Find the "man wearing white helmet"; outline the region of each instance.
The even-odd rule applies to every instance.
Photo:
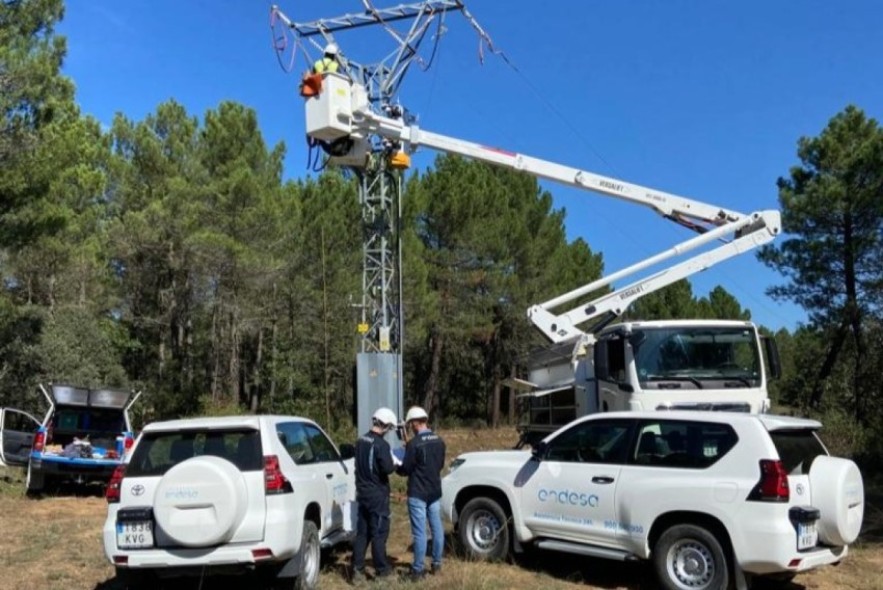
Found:
[[[339,50],[337,44],[332,42],[327,44],[324,50],[323,57],[316,61],[313,66],[313,72],[319,74],[327,72],[337,72],[339,68],[338,55]]]
[[[444,466],[446,449],[445,443],[440,436],[432,432],[428,425],[428,414],[422,407],[414,406],[408,410],[405,421],[415,434],[407,444],[402,464],[398,467],[397,472],[408,477],[407,493],[409,514],[412,532],[414,558],[410,573],[411,580],[419,580],[424,576],[427,545],[426,524],[428,520],[432,532],[431,571],[434,574],[440,573],[442,556],[444,545],[444,532],[441,516],[441,472]]]
[[[355,458],[356,499],[358,506],[356,537],[353,543],[353,582],[365,581],[364,564],[368,542],[371,543],[373,563],[377,578],[391,575],[393,571],[386,554],[386,543],[389,535],[390,513],[390,492],[389,475],[395,470],[390,447],[383,436],[396,427],[397,419],[395,414],[390,408],[380,408],[372,415],[372,428],[355,442]]]

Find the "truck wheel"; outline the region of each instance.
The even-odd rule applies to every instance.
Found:
[[[502,560],[508,555],[510,543],[510,536],[508,524],[508,518],[504,510],[495,500],[485,497],[476,497],[469,501],[463,509],[458,528],[460,541],[465,549],[467,556],[476,560],[497,561]]]
[[[29,462],[26,479],[26,493],[29,495],[36,495],[43,491],[45,484],[45,474],[42,472],[34,469],[32,465]]]
[[[321,550],[318,530],[316,524],[309,520],[305,520],[302,535],[301,548],[299,554],[300,564],[298,577],[294,579],[293,590],[313,590],[318,587],[321,559]]]
[[[728,588],[729,580],[728,564],[721,544],[713,533],[700,526],[689,524],[674,525],[663,533],[654,546],[653,555],[654,568],[662,586],[668,590],[715,590]]]

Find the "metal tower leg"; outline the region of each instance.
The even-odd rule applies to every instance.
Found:
[[[360,352],[357,358],[357,423],[359,432],[364,432],[371,427],[371,416],[378,407],[391,407],[400,417],[403,409],[401,348],[402,336],[400,278],[400,250],[399,229],[401,194],[401,179],[399,174],[389,168],[384,154],[378,154],[374,163],[360,175],[359,197],[362,210],[363,243],[362,320],[359,329],[361,336]]]

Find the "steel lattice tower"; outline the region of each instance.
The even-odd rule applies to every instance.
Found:
[[[364,167],[350,167],[359,180],[359,198],[362,214],[363,244],[362,250],[363,264],[360,334],[360,352],[357,356],[357,421],[360,432],[370,428],[370,416],[377,407],[392,407],[401,418],[403,407],[402,351],[404,343],[402,300],[401,238],[402,172],[392,167],[387,156],[398,147],[373,137],[371,156]],[[291,21],[274,6],[273,11],[299,40],[321,38],[324,43],[335,42],[334,33],[372,25],[383,26],[398,46],[383,62],[365,66],[345,58],[341,60],[349,75],[362,83],[367,90],[372,108],[388,115],[408,117],[404,110],[395,105],[397,92],[405,74],[414,61],[421,62],[417,51],[434,23],[438,25],[436,43],[443,31],[442,22],[445,14],[453,10],[462,12],[471,18],[460,0],[432,0],[385,9],[375,9],[369,0],[363,0],[364,12],[300,23]],[[410,20],[410,27],[405,31],[393,29],[392,23]]]

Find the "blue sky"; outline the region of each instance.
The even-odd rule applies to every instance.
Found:
[[[778,207],[776,180],[797,163],[796,146],[800,136],[817,136],[836,113],[853,103],[878,120],[883,116],[883,5],[873,0],[831,1],[562,0],[540,3],[523,0],[467,0],[468,8],[517,69],[486,53],[481,64],[478,39],[462,17],[451,14],[432,69],[411,68],[399,97],[424,129],[523,153],[745,212]],[[260,0],[69,0],[60,32],[69,38],[65,73],[75,80],[81,110],[108,125],[118,111],[138,121],[172,97],[198,117],[227,99],[255,108],[268,144],[287,143],[286,177],[307,175],[302,103],[297,94],[298,75],[308,66],[300,57],[289,75],[280,68],[271,46],[268,2]],[[566,208],[568,237],[584,237],[594,251],[603,252],[608,273],[628,265],[692,236],[644,208],[549,183],[557,207]],[[784,279],[758,262],[753,254],[745,254],[691,278],[697,296],[720,284],[752,311],[754,320],[771,328],[794,328],[807,317],[799,307],[769,299],[763,292]],[[358,62],[375,63],[396,47],[380,27],[336,35],[344,53]],[[282,10],[297,22],[361,11],[360,0],[277,0]],[[430,165],[435,155],[427,152],[414,160],[420,169]],[[372,0],[378,8],[401,4]]]

